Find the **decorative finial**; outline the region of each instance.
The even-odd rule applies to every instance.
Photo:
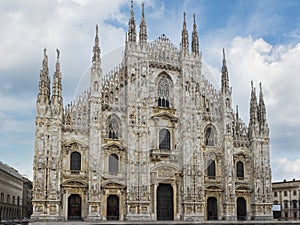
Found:
[[[227,67],[226,66],[226,62],[225,49],[223,47],[223,66]]]
[[[131,0],[131,8],[133,11],[133,0]]]
[[[142,18],[144,18],[144,3],[142,3]]]
[[[60,52],[58,48],[56,49],[57,53],[57,60],[59,60]]]
[[[260,90],[262,93],[262,83],[260,81],[259,86],[260,86]]]
[[[46,54],[47,50],[45,46],[44,51],[44,55],[46,58],[47,55]]]

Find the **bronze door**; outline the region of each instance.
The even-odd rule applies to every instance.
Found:
[[[107,199],[107,220],[119,220],[119,197],[116,195],[110,195]]]
[[[173,189],[171,185],[169,184],[159,184],[158,188],[157,189],[157,220],[174,220],[174,212],[173,193]]]
[[[240,220],[246,220],[246,201],[243,197],[239,197],[237,200],[237,219]]]
[[[68,220],[80,220],[81,218],[81,197],[77,194],[72,194],[68,199]]]
[[[207,219],[210,220],[217,220],[218,218],[217,200],[215,197],[209,197],[207,201]]]

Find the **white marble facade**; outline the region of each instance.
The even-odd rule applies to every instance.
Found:
[[[267,220],[272,218],[272,203],[269,130],[266,118],[266,112],[261,85],[258,100],[255,89],[252,84],[250,107],[250,121],[247,127],[238,115],[238,108],[233,111],[231,90],[224,49],[222,67],[221,90],[215,89],[202,73],[202,55],[199,49],[198,35],[195,16],[190,46],[184,13],[184,18],[180,48],[176,47],[164,34],[152,42],[148,42],[144,8],[138,34],[136,30],[133,7],[132,6],[122,63],[105,76],[101,72],[101,59],[97,26],[90,77],[90,88],[77,100],[63,108],[62,83],[62,75],[60,71],[59,50],[51,91],[46,49],[40,74],[39,91],[36,108],[36,128],[34,160],[33,220],[71,220],[81,219],[93,221],[108,220],[187,220],[194,221],[217,220]]]

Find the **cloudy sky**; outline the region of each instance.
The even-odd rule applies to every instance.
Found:
[[[241,116],[247,125],[249,120],[250,81],[254,81],[255,87],[262,81],[267,109],[267,116],[271,133],[271,162],[274,181],[300,179],[300,99],[299,95],[300,79],[300,1],[296,0],[228,0],[224,1],[212,0],[164,0],[145,0],[145,13],[148,30],[148,39],[153,40],[164,33],[178,48],[180,42],[183,16],[183,12],[187,11],[187,21],[190,36],[192,29],[193,13],[196,14],[201,49],[206,74],[214,85],[219,89],[222,48],[226,49],[227,61],[233,93],[233,104],[239,106]],[[91,62],[93,42],[95,33],[95,25],[99,24],[100,40],[103,62],[103,70],[108,71],[117,63],[119,57],[115,57],[124,44],[130,10],[130,1],[116,0],[111,1],[103,0],[98,1],[86,0],[55,0],[34,1],[2,0],[0,4],[0,24],[1,30],[0,43],[0,161],[16,168],[22,174],[32,178],[32,162],[34,147],[34,135],[35,104],[37,95],[39,72],[41,68],[43,48],[47,46],[50,74],[53,75],[56,57],[56,47],[61,51],[61,68],[63,75],[63,86],[64,104],[69,103],[85,85],[85,82]],[[141,11],[141,0],[134,2],[135,16],[138,28]]]

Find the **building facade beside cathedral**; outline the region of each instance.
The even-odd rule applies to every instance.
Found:
[[[157,220],[185,220],[194,221],[217,220],[272,220],[272,194],[270,160],[270,141],[264,101],[261,85],[257,100],[255,88],[252,84],[250,107],[250,121],[248,127],[243,123],[238,114],[238,108],[232,109],[232,90],[230,86],[224,50],[221,77],[221,90],[216,90],[202,73],[202,55],[199,49],[198,35],[195,17],[190,45],[185,16],[184,17],[180,48],[175,47],[164,34],[151,43],[147,39],[147,30],[143,6],[140,26],[137,34],[133,8],[132,5],[123,59],[120,65],[105,77],[102,73],[98,31],[97,26],[90,75],[90,87],[79,99],[63,107],[62,76],[60,69],[59,50],[51,90],[46,49],[40,74],[39,91],[36,105],[34,165],[33,214],[31,219],[42,220],[72,220],[81,219],[93,221],[108,220],[150,221]]]

